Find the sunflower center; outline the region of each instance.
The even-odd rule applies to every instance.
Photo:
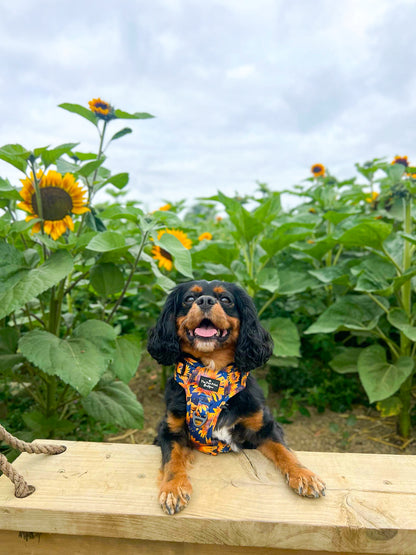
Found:
[[[321,172],[321,168],[318,166],[314,166],[312,169],[313,173],[317,173]]]
[[[160,250],[160,254],[166,259],[170,261],[172,261],[172,256],[167,251],[160,247],[159,246]]]
[[[109,105],[107,103],[103,102],[98,102],[96,103],[95,104],[95,108],[99,108],[103,110],[109,110]]]
[[[71,195],[61,188],[49,186],[40,189],[40,191],[43,213],[43,219],[53,221],[61,220],[71,212],[73,205]],[[33,208],[36,214],[39,214],[36,194],[34,193],[31,200]]]

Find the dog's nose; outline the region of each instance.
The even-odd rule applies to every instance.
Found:
[[[219,301],[213,297],[208,295],[202,295],[196,300],[196,304],[201,308],[201,310],[207,311],[208,310]]]

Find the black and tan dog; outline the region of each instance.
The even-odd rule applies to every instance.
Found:
[[[235,284],[217,281],[194,281],[179,285],[170,293],[156,326],[150,330],[148,346],[149,353],[162,365],[176,364],[175,374],[167,383],[165,396],[167,409],[155,441],[162,449],[162,471],[159,502],[167,514],[179,512],[188,504],[192,490],[188,475],[188,464],[193,448],[211,454],[244,449],[257,449],[273,462],[286,478],[290,487],[300,495],[308,497],[319,497],[325,494],[325,485],[320,478],[300,464],[294,453],[286,447],[282,428],[273,419],[265,403],[263,393],[250,371],[264,364],[272,354],[273,343],[269,334],[260,324],[253,301],[244,290]]]

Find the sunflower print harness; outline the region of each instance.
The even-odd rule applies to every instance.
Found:
[[[248,376],[248,372],[240,372],[233,363],[218,371],[207,368],[199,361],[187,356],[185,359],[177,364],[174,375],[175,381],[182,386],[186,394],[186,403],[187,407],[186,420],[192,445],[198,450],[213,455],[224,452],[228,452],[232,449],[229,444],[217,439],[213,435],[220,413],[230,398],[245,389]]]

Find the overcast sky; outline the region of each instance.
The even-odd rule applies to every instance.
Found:
[[[99,97],[126,111],[144,111],[157,116],[152,120],[111,123],[110,133],[128,124],[135,132],[113,143],[106,165],[114,172],[130,172],[129,196],[142,200],[150,210],[158,207],[163,201],[212,195],[219,189],[228,194],[254,192],[256,180],[265,181],[275,190],[289,188],[308,176],[311,164],[321,162],[342,179],[354,175],[354,164],[375,157],[406,155],[416,163],[415,0],[186,0],[74,0],[65,3],[54,0],[0,0],[0,87],[1,105],[0,144],[21,143],[27,148],[81,141],[80,150],[97,149],[96,129],[86,121],[57,107],[62,101],[87,105],[90,99]],[[17,174],[6,164],[0,161],[0,174],[18,185]]]

